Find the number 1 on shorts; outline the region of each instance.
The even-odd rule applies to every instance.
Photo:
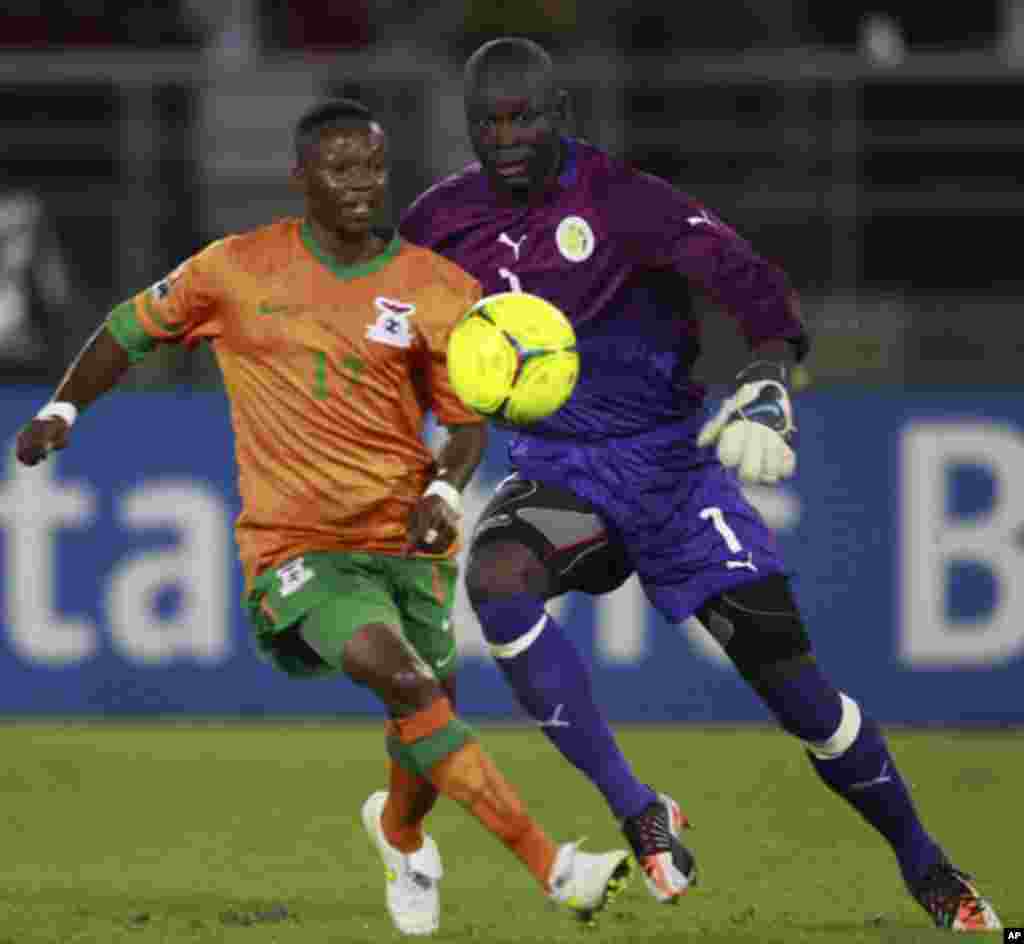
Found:
[[[710,506],[700,510],[699,517],[704,520],[710,519],[717,532],[725,543],[730,554],[737,556],[744,552],[743,546],[736,534],[725,520],[721,508],[717,506]],[[728,560],[724,562],[727,569],[731,570],[741,568],[748,569],[756,572],[759,568],[754,564],[751,552],[747,551],[745,560]]]
[[[717,532],[721,536],[730,552],[735,555],[743,552],[743,547],[736,534],[725,520],[721,508],[716,506],[711,506],[700,510],[699,517],[704,520],[711,520]]]

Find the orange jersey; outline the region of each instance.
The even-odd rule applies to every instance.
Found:
[[[139,328],[152,338],[166,342],[210,341],[224,378],[234,430],[242,509],[235,528],[246,579],[302,553],[318,550],[356,550],[399,554],[405,542],[407,515],[429,482],[435,460],[420,436],[429,409],[446,425],[476,423],[482,420],[462,405],[449,385],[445,359],[447,337],[456,320],[480,298],[480,285],[455,264],[395,236],[380,255],[365,264],[344,268],[325,254],[301,220],[288,220],[211,244],[160,282],[131,299]]]

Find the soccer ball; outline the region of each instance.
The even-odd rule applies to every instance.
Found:
[[[579,360],[574,329],[568,319],[558,308],[538,296],[523,292],[503,292],[483,298],[470,309],[456,325],[448,341],[447,360],[449,376],[455,392],[467,407],[498,422],[519,426],[536,422],[554,413],[570,398],[578,378]]]

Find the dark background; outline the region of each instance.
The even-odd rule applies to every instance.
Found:
[[[1017,237],[1024,206],[1018,180],[1024,148],[1021,108],[1024,19],[1012,0],[983,0],[968,5],[724,0],[700,6],[643,1],[595,4],[560,0],[311,3],[241,0],[226,4],[82,2],[70,14],[62,4],[13,0],[5,9],[0,66],[0,200],[31,196],[37,208],[27,240],[12,211],[0,209],[6,313],[0,307],[0,373],[5,382],[52,381],[111,305],[161,276],[211,238],[298,211],[288,180],[291,123],[310,103],[336,93],[362,96],[378,111],[393,135],[393,214],[429,183],[468,160],[458,83],[461,62],[479,42],[502,34],[532,35],[555,51],[575,106],[577,133],[668,179],[709,204],[792,274],[818,342],[809,369],[814,383],[1014,386],[1024,334],[1017,310],[1023,282]],[[209,358],[164,352],[135,373],[135,386],[218,384]],[[736,352],[729,323],[711,314],[706,330],[723,348],[700,367],[713,380]]]

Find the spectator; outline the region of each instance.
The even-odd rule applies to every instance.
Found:
[[[57,342],[64,319],[70,316],[71,288],[68,270],[55,232],[46,217],[42,200],[27,190],[8,190],[0,193],[0,372],[5,380],[29,382],[47,379],[52,372],[52,362],[61,360],[64,352]]]

